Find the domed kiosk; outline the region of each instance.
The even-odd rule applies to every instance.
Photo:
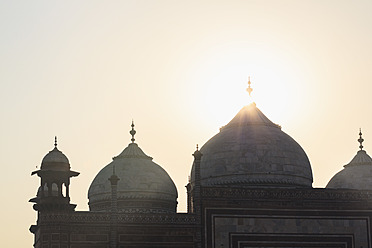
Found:
[[[178,193],[174,183],[165,170],[157,164],[153,162],[151,157],[146,155],[135,142],[134,136],[136,132],[132,122],[132,129],[130,132],[132,136],[132,142],[117,156],[113,158],[113,161],[103,168],[96,176],[91,184],[88,193],[90,211],[110,211],[111,207],[111,200],[112,192],[111,185],[109,178],[113,175],[113,171],[120,181],[117,184],[117,207],[119,212],[138,213],[176,213]]]
[[[281,127],[272,122],[257,108],[255,102],[242,108],[237,115],[201,148],[200,151],[203,155],[200,163],[200,182],[202,186],[225,185],[225,186],[262,187],[311,187],[313,182],[311,166],[307,156],[304,151],[298,143],[288,135],[281,130]],[[190,183],[193,184],[195,177],[195,166],[193,165],[191,173],[191,178]]]
[[[79,175],[79,172],[71,171],[70,168],[70,164],[68,159],[57,147],[57,137],[55,137],[54,149],[44,156],[41,163],[40,169],[31,173],[31,175],[38,175],[41,179],[41,184],[38,189],[37,196],[29,201],[36,203],[33,208],[42,212],[46,211],[72,211],[77,206],[70,203],[70,199],[69,190],[71,177],[75,177]]]
[[[329,182],[325,188],[346,189],[368,190],[372,190],[372,159],[366,152],[363,148],[362,144],[364,140],[360,130],[358,142],[360,143],[360,149],[354,157],[348,164],[344,166],[344,169],[337,173]]]

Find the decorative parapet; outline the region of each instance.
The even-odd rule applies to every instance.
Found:
[[[264,189],[250,188],[210,187],[202,187],[202,200],[213,199],[243,199],[247,200],[251,199],[268,200],[300,200],[341,201],[347,202],[350,201],[372,201],[372,190],[352,190],[330,189],[319,188],[299,189],[295,188],[291,189],[287,188],[280,189],[276,188],[268,188]]]
[[[118,223],[119,225],[128,223],[133,224],[145,224],[160,224],[158,223],[167,224],[188,224],[190,225],[195,224],[195,215],[191,214],[134,214],[118,213]],[[59,223],[63,222],[70,223],[110,223],[110,213],[108,212],[103,213],[95,212],[88,212],[78,211],[80,212],[64,213],[54,213],[40,214],[38,221],[40,223],[44,223],[48,222]]]
[[[120,214],[118,218],[119,218],[119,222],[124,223],[150,223],[179,224],[195,224],[195,215],[191,214],[183,214],[163,215],[159,214],[153,215],[143,214],[137,215],[139,214]]]
[[[48,213],[40,214],[38,220],[39,223],[49,222],[58,223],[63,222],[74,223],[78,222],[91,223],[91,222],[98,223],[110,223],[110,213],[106,213],[88,212],[82,212],[78,211],[80,212],[62,213]]]

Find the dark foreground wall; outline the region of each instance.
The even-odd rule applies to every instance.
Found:
[[[118,213],[114,214],[95,212],[44,213],[39,212],[37,225],[32,226],[31,230],[35,235],[35,248],[107,248],[111,247],[122,248],[171,248],[246,248],[251,247],[320,248],[372,248],[371,243],[372,191],[321,189],[304,188],[300,189],[278,188],[203,187],[200,191],[200,217],[196,213],[180,214],[162,214]],[[197,224],[201,221],[201,226]]]
[[[164,247],[190,248],[194,247],[195,231],[195,218],[193,215],[179,214],[166,215],[162,214],[118,214],[117,225],[112,226],[111,215],[107,213],[82,212],[73,212],[68,214],[64,213],[56,214],[40,214],[38,221],[38,225],[30,227],[35,234],[35,242],[34,246],[37,248],[109,248],[112,237],[116,237],[114,241],[118,247],[132,248],[137,247],[145,248]]]
[[[366,248],[371,246],[371,224],[372,210],[371,206],[372,192],[368,191],[349,191],[321,189],[274,189],[210,188],[204,188],[202,192],[203,204],[204,247],[232,247],[236,248],[259,247],[348,247]]]

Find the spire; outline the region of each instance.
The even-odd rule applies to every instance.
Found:
[[[57,148],[57,136],[55,136],[54,147]]]
[[[363,150],[363,145],[362,144],[364,140],[362,137],[361,127],[360,129],[358,142],[360,143],[360,147],[359,145],[360,150]]]
[[[197,143],[196,148],[196,150],[193,155],[196,161],[197,160],[201,160],[202,154],[199,150],[198,145]]]
[[[251,87],[250,75],[248,78],[248,88],[246,90],[249,94],[250,98],[251,96],[251,94],[253,90]]]
[[[132,136],[131,140],[132,142],[133,144],[135,140],[134,136],[136,133],[135,129],[134,131],[134,125],[135,127],[133,120],[132,121],[131,128],[132,126],[132,128],[130,132],[129,132]]]
[[[110,181],[111,185],[111,213],[110,220],[111,224],[110,237],[110,247],[114,248],[118,247],[117,244],[117,240],[118,236],[117,227],[118,217],[117,215],[118,211],[117,202],[118,204],[117,197],[117,186],[118,182],[120,179],[116,176],[115,171],[115,165],[113,165],[113,173],[109,179],[108,180]]]
[[[115,164],[113,167],[113,173],[109,179],[108,179],[111,183],[111,185],[117,185],[118,181],[120,180],[118,176],[116,175],[115,168]]]

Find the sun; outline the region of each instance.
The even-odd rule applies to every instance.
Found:
[[[306,68],[300,63],[297,55],[292,53],[287,53],[267,44],[263,44],[254,47],[244,46],[228,47],[227,51],[212,47],[208,50],[201,52],[199,60],[194,61],[193,65],[190,69],[190,75],[189,82],[193,82],[194,87],[192,93],[194,99],[197,99],[197,105],[193,109],[200,108],[204,109],[198,117],[199,121],[208,121],[208,128],[226,125],[238,112],[243,107],[255,102],[258,108],[270,119],[275,123],[285,125],[286,122],[293,122],[295,117],[304,112],[309,107],[304,105],[309,99],[311,90],[307,85],[308,78],[304,76],[309,74]],[[249,92],[246,91],[250,88]]]
[[[248,87],[248,77],[245,81],[237,80],[231,80],[230,82],[226,82],[223,78],[216,78],[213,82],[206,84],[200,86],[203,87],[202,91],[207,93],[203,95],[201,106],[203,106],[202,117],[205,120],[209,122],[211,127],[216,125],[220,127],[227,124],[235,115],[239,110],[245,106],[250,104],[254,101],[254,97],[249,95],[249,94],[246,90]],[[251,93],[254,88],[251,87]]]

